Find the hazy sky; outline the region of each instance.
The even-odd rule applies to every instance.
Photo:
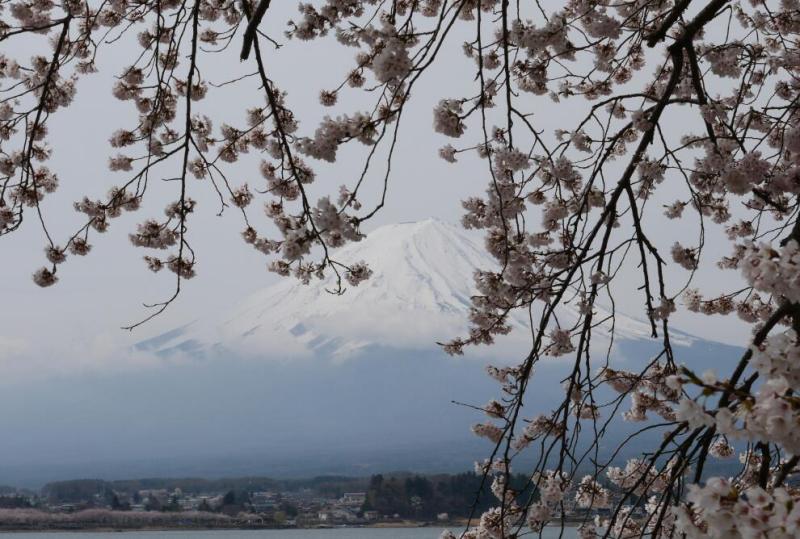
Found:
[[[59,270],[60,282],[50,289],[37,288],[30,274],[44,263],[44,241],[31,215],[20,231],[0,239],[3,278],[0,282],[0,385],[7,394],[4,410],[14,410],[4,425],[14,425],[17,439],[0,441],[6,455],[25,451],[33,444],[69,438],[69,420],[57,414],[64,402],[83,402],[76,409],[92,410],[84,418],[89,426],[98,416],[114,417],[114,388],[128,387],[127,403],[148,398],[148,391],[158,388],[154,396],[170,393],[170,375],[177,395],[192,383],[192,369],[159,364],[124,352],[133,343],[229,307],[248,293],[277,281],[266,269],[267,259],[240,240],[241,222],[232,210],[216,218],[217,205],[209,185],[191,180],[191,196],[200,202],[190,221],[192,243],[198,255],[197,277],[187,282],[179,300],[162,316],[132,334],[118,329],[146,314],[140,304],[161,300],[169,294],[174,281],[165,273],[151,274],[140,259],[145,252],[132,247],[126,237],[144,217],[158,216],[178,185],[153,182],[146,202],[143,210],[113,221],[108,234],[92,236],[93,252],[82,260],[72,256]],[[434,216],[456,224],[462,213],[459,200],[484,191],[487,179],[485,163],[473,156],[462,157],[460,165],[449,165],[437,157],[437,149],[450,141],[432,132],[432,108],[440,98],[464,95],[463,84],[472,83],[472,66],[460,53],[461,35],[451,37],[452,50],[441,58],[439,71],[429,71],[415,91],[401,129],[387,205],[370,226]],[[135,120],[131,103],[118,103],[110,93],[112,69],[116,72],[130,50],[123,45],[108,49],[98,62],[101,72],[80,80],[75,106],[59,112],[50,121],[51,140],[56,141],[50,167],[58,172],[62,188],[43,203],[47,223],[56,238],[65,238],[82,220],[70,205],[84,195],[99,197],[124,177],[107,171],[108,137],[116,129]],[[325,112],[316,104],[319,89],[336,87],[352,63],[352,52],[331,46],[330,40],[319,43],[289,43],[277,54],[267,53],[272,78],[289,93],[289,103],[300,116],[301,130],[307,133]],[[747,337],[740,323],[683,314],[676,317],[676,325],[693,334],[740,345]],[[261,102],[257,93],[230,89],[221,97],[201,102],[218,123],[230,113],[231,123],[244,123],[244,107]],[[338,166],[317,166],[319,189],[334,193],[339,184],[349,181],[360,165],[358,150],[343,149]],[[246,71],[232,53],[201,67],[209,80],[221,83]],[[548,103],[533,115],[538,127],[548,130],[563,126],[570,112]],[[675,239],[692,233],[692,225],[664,222],[657,239],[664,254]],[[267,28],[277,38],[295,2],[276,2],[269,11]],[[619,308],[637,317],[643,317],[642,299],[621,287]],[[249,165],[234,168],[233,181],[257,185],[260,177],[251,160]],[[712,272],[699,275],[699,281],[710,286],[737,281],[735,274]],[[716,232],[708,235],[709,253],[724,255],[727,245]],[[202,373],[198,391],[211,391],[215,367]],[[350,112],[370,107],[354,96],[340,99]],[[236,387],[219,388],[219,398],[236,393]],[[681,118],[672,118],[666,127],[679,130]],[[183,419],[167,415],[161,426]],[[145,405],[143,413],[153,418],[158,413]],[[123,382],[129,377],[141,385],[131,388]],[[243,380],[252,374],[243,369],[237,379]],[[80,453],[80,444],[69,450]]]
[[[152,182],[143,210],[114,221],[107,235],[93,235],[94,250],[84,260],[73,257],[58,270],[62,281],[50,289],[38,289],[29,277],[43,262],[44,241],[30,213],[22,230],[0,240],[3,256],[2,298],[15,308],[0,311],[0,339],[34,339],[40,347],[43,335],[56,354],[94,340],[93,348],[107,352],[106,347],[136,340],[175,326],[206,311],[224,308],[251,291],[276,281],[265,269],[267,260],[238,239],[242,221],[231,211],[216,218],[217,205],[210,185],[192,181],[189,194],[201,203],[191,219],[190,239],[199,256],[198,277],[186,283],[185,294],[160,318],[130,337],[117,328],[146,314],[139,304],[167,297],[174,282],[165,274],[152,275],[140,260],[145,251],[131,247],[126,237],[145,217],[161,215],[165,201],[173,199],[177,184]],[[459,41],[463,36],[451,36],[452,48],[441,58],[438,71],[429,71],[417,88],[402,124],[387,204],[370,226],[433,216],[456,223],[462,214],[460,199],[483,193],[486,183],[486,163],[472,156],[462,156],[460,165],[449,165],[437,157],[437,148],[450,141],[432,132],[432,108],[439,98],[464,94],[464,85],[471,83],[470,64],[460,53]],[[81,222],[81,215],[72,210],[71,203],[85,195],[96,198],[125,177],[107,170],[108,136],[116,129],[133,121],[132,104],[115,100],[110,92],[111,78],[130,49],[118,45],[99,58],[100,73],[81,79],[75,107],[60,111],[50,121],[51,140],[57,141],[50,166],[60,174],[61,188],[44,202],[45,217],[56,238],[63,238]],[[351,50],[330,45],[331,38],[322,42],[305,43],[289,42],[277,54],[266,52],[273,78],[289,93],[289,103],[298,114],[306,133],[327,112],[317,105],[318,89],[336,86],[351,63]],[[200,103],[217,123],[227,118],[234,124],[243,122],[243,102],[250,106],[262,99],[250,86]],[[314,162],[319,174],[317,193],[330,193],[354,175],[360,165],[360,146],[344,148],[335,167]],[[210,59],[203,74],[215,83],[235,77],[248,70],[231,53]],[[739,328],[704,317],[682,317],[696,332],[722,340],[741,339]],[[572,111],[542,100],[543,109],[534,113],[535,124],[548,131],[564,125]],[[273,5],[266,28],[278,38],[286,18],[293,15],[293,2]],[[676,238],[694,230],[692,225],[664,221],[660,239],[665,252]],[[233,182],[247,181],[256,186],[260,179],[253,161],[234,167]],[[341,110],[357,111],[370,105],[358,100],[362,94],[344,95]],[[727,244],[711,231],[709,240],[711,256],[725,254]],[[699,275],[700,282],[735,282],[735,274]],[[626,290],[617,291],[633,316],[642,316],[638,297],[626,304]]]

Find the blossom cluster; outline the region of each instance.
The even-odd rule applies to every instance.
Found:
[[[797,502],[799,493],[793,488],[778,487],[768,492],[760,487],[756,486],[741,490],[728,480],[716,477],[710,479],[704,486],[690,485],[685,504],[675,508],[674,512],[678,529],[691,539],[708,537],[717,538],[772,538],[787,539],[800,535],[800,506]]]

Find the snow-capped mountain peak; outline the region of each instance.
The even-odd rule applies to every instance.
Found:
[[[216,349],[233,350],[261,356],[278,356],[327,355],[334,358],[346,358],[371,345],[408,349],[431,348],[437,342],[464,335],[467,327],[471,296],[474,292],[473,275],[476,269],[496,268],[496,263],[486,252],[478,239],[458,227],[433,219],[382,226],[369,233],[363,241],[350,244],[336,251],[334,257],[344,263],[366,262],[374,273],[368,280],[340,295],[329,293],[334,286],[333,275],[306,285],[290,278],[251,294],[229,312],[214,319],[201,320],[142,345],[166,353],[177,350],[205,352]],[[639,339],[649,336],[649,326],[639,321],[617,315],[616,338]],[[527,345],[530,341],[525,314],[521,313],[511,321],[514,331],[500,343],[514,347]],[[562,320],[576,317],[567,306],[559,315]]]

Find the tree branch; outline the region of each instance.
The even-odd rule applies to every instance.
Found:
[[[243,9],[249,20],[245,31],[242,49],[240,59],[244,60],[248,59],[258,28],[264,16],[270,5],[271,0],[260,0],[254,12],[250,15],[250,7],[247,0],[242,0]]]

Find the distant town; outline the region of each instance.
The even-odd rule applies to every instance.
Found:
[[[111,481],[95,480],[74,480],[49,483],[37,491],[0,486],[0,531],[87,530],[318,528],[367,526],[382,527],[442,526],[455,527],[466,525],[470,517],[479,515],[497,502],[488,485],[479,474],[469,472],[458,474],[421,475],[408,473],[395,473],[361,478],[329,476],[298,480],[280,480],[256,477],[217,479],[144,479]],[[576,506],[574,487],[564,497],[565,523],[581,522],[593,516]],[[526,476],[514,475],[510,481],[520,500],[536,496]],[[617,501],[620,495],[612,489],[612,501]]]
[[[363,478],[321,477],[304,480],[275,480],[266,478],[206,479],[151,479],[112,481],[94,480],[75,480],[49,483],[37,491],[0,486],[0,530],[131,529],[268,528],[360,526],[398,526],[451,525],[463,522],[471,513],[489,505],[492,497],[478,475],[472,473],[426,476],[401,473]]]

